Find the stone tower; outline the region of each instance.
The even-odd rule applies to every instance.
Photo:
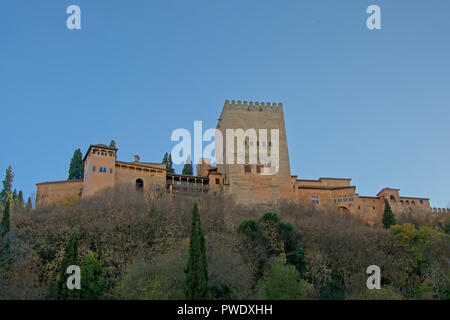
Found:
[[[105,188],[114,187],[115,183],[115,165],[117,149],[101,144],[91,145],[88,150],[84,158],[84,168],[83,191],[83,197],[90,196]]]
[[[216,154],[222,150],[223,158],[223,164],[217,163],[218,171],[223,174],[225,186],[235,197],[238,202],[250,204],[255,203],[274,203],[281,199],[293,199],[295,195],[294,184],[290,174],[290,168],[285,126],[282,104],[261,102],[233,101],[226,100],[216,127],[222,132],[223,140],[222,146],[216,142]],[[278,170],[271,172],[267,165],[263,165],[259,156],[260,148],[267,148],[268,156],[272,154],[278,144]],[[239,138],[228,135],[228,129],[241,129],[248,134],[250,130],[255,129],[257,136],[257,141],[247,136],[240,143]],[[227,146],[232,138],[234,142],[234,160],[231,164],[227,156]],[[245,164],[237,163],[237,156],[242,153],[237,146],[241,143],[245,152]],[[250,150],[257,150],[258,156],[257,163],[250,163]],[[261,129],[267,129],[267,141],[260,140]],[[278,141],[272,141],[272,129],[278,129]]]

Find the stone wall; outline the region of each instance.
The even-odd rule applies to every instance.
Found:
[[[46,182],[37,184],[36,202],[36,206],[44,205],[45,204],[62,202],[66,200],[77,199],[81,197],[83,189],[83,180],[71,180],[73,181],[68,181]]]

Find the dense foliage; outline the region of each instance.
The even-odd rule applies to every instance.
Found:
[[[106,190],[96,197],[62,205],[49,205],[30,210],[11,210],[9,217],[10,263],[0,270],[0,299],[50,299],[53,285],[59,281],[68,256],[77,257],[82,271],[82,287],[77,298],[86,299],[185,299],[186,274],[191,248],[203,232],[208,290],[211,299],[266,299],[449,299],[449,215],[413,212],[405,214],[396,213],[397,224],[384,229],[381,219],[377,225],[370,226],[356,217],[329,210],[323,212],[288,203],[281,203],[267,212],[267,207],[245,207],[234,203],[231,198],[223,196],[180,196],[136,193],[133,188],[118,187],[113,190]],[[374,264],[381,268],[381,290],[368,290],[366,268]],[[198,227],[193,228],[193,206],[198,202]]]
[[[75,300],[80,298],[80,294],[78,290],[69,290],[66,285],[67,281],[67,267],[74,265],[79,266],[79,260],[78,253],[79,241],[78,234],[74,232],[70,237],[67,242],[64,251],[64,255],[61,263],[59,267],[59,273],[56,280],[55,284],[50,288],[51,292],[50,293],[51,297],[58,300]]]

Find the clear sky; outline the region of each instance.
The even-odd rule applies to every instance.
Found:
[[[24,190],[26,196],[35,192],[35,182],[66,180],[70,160],[75,149],[80,147],[84,153],[90,144],[117,142],[120,160],[132,162],[134,154],[139,154],[142,161],[160,162],[164,153],[174,146],[169,137],[175,128],[193,129],[193,120],[202,120],[205,128],[215,127],[225,99],[283,102],[292,174],[307,179],[322,177],[350,177],[360,195],[374,195],[384,187],[400,188],[401,195],[430,197],[432,206],[445,207],[450,200],[450,0],[405,1],[355,0],[337,1],[195,0],[165,1],[72,0],[32,1],[2,0],[0,6],[0,95],[2,144],[0,160],[1,180],[9,163],[15,171],[14,187]],[[381,7],[382,30],[368,30],[366,9],[371,3]],[[82,30],[68,30],[66,8],[73,4],[81,6]]]

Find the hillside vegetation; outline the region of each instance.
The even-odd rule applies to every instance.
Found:
[[[385,230],[381,222],[373,227],[354,217],[333,211],[323,212],[283,202],[278,207],[246,207],[233,204],[232,199],[224,196],[204,196],[197,198],[167,195],[153,196],[121,187],[105,191],[97,197],[29,210],[15,210],[10,213],[10,258],[0,262],[0,299],[57,299],[58,283],[61,279],[63,260],[67,261],[68,250],[74,250],[82,270],[81,290],[75,299],[185,299],[186,275],[185,271],[188,260],[193,208],[197,201],[206,247],[208,297],[214,299],[450,299],[449,268],[449,215],[434,216],[420,214],[396,215],[396,224]],[[374,264],[381,268],[381,290],[368,290],[366,268]]]

